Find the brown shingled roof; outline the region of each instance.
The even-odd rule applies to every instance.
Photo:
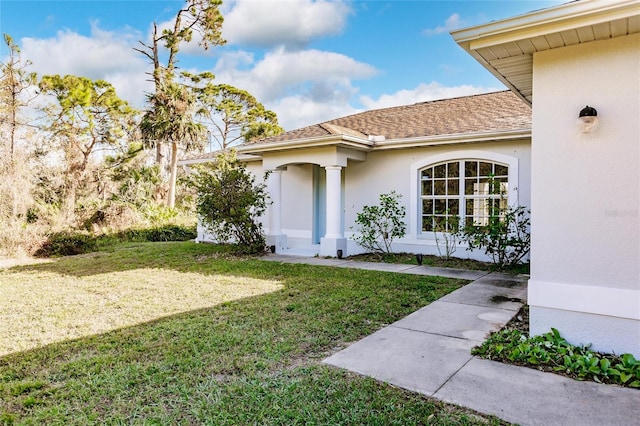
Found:
[[[512,130],[531,128],[531,108],[510,91],[491,93],[418,103],[411,105],[386,108],[359,113],[287,132],[283,134],[256,142],[257,143],[268,143],[310,138],[337,134],[336,130],[342,129],[345,135],[383,136],[387,139],[397,139]]]
[[[282,142],[288,142],[332,135],[344,135],[365,139],[371,136],[383,136],[387,140],[472,134],[531,129],[531,107],[510,91],[497,92],[447,99],[424,102],[415,104],[367,111],[294,130],[279,135],[244,145],[251,146]],[[207,153],[193,158],[210,158],[216,154]]]

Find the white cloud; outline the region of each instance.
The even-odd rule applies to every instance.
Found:
[[[467,85],[448,87],[436,82],[432,82],[428,84],[423,83],[411,90],[401,90],[392,94],[384,94],[377,99],[373,99],[367,96],[361,96],[360,100],[367,110],[406,105],[434,100],[465,96],[502,90],[505,88],[493,87],[478,87]]]
[[[228,11],[224,12],[223,37],[231,44],[242,44],[265,47],[282,45],[302,47],[313,38],[338,34],[342,32],[346,24],[346,20],[351,11],[348,5],[343,1],[309,0],[272,0],[238,0],[232,3]]]
[[[134,107],[142,107],[145,99],[145,91],[150,91],[153,87],[146,80],[150,77],[145,73],[151,70],[151,64],[140,54],[132,49],[140,34],[131,30],[120,30],[116,32],[102,31],[94,21],[92,25],[92,33],[90,37],[84,36],[68,30],[59,31],[54,38],[45,39],[23,38],[20,43],[23,58],[31,60],[33,64],[31,70],[37,72],[39,76],[56,74],[63,75],[69,74],[87,77],[94,80],[103,79],[113,84],[119,96],[129,101]]]
[[[292,52],[280,48],[266,54],[261,60],[250,64],[253,56],[245,52],[237,52],[221,57],[213,71],[217,82],[231,84],[249,92],[268,108],[274,110],[278,115],[281,125],[288,130],[334,118],[346,111],[350,113],[354,109],[348,105],[350,100],[359,90],[353,85],[353,80],[369,78],[377,72],[374,67],[338,53],[314,50],[309,50]]]
[[[240,50],[222,52],[213,69],[218,83],[227,83],[248,91],[267,107],[277,112],[281,125],[291,129],[323,121],[356,112],[349,102],[359,90],[353,85],[353,80],[369,78],[377,72],[374,67],[338,53],[315,50],[289,51],[282,46],[256,59],[254,53]],[[115,32],[103,30],[94,22],[91,35],[87,36],[68,30],[59,31],[55,37],[45,39],[25,38],[20,41],[23,57],[33,62],[32,70],[41,75],[53,74],[85,76],[92,79],[103,79],[114,85],[118,94],[138,108],[144,108],[146,94],[154,89],[147,73],[152,70],[148,59],[132,49],[141,47],[137,41],[147,36],[128,29]],[[192,69],[194,73],[204,69]],[[181,54],[187,54],[183,48]]]
[[[454,13],[446,19],[444,25],[435,27],[437,28],[427,29],[423,30],[423,34],[428,36],[451,32],[452,31],[461,28],[466,24],[462,21],[458,13]]]
[[[278,116],[279,124],[287,130],[291,130],[327,121],[336,118],[360,112],[349,104],[348,100],[319,101],[296,95],[280,98],[275,102],[268,104],[267,107],[276,112]]]

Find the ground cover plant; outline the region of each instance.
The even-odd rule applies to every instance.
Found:
[[[640,389],[640,360],[636,360],[632,354],[613,355],[600,353],[593,351],[587,346],[576,346],[567,342],[556,329],[539,336],[529,337],[528,328],[527,311],[525,307],[518,316],[500,331],[491,334],[485,342],[472,350],[472,354],[485,358],[507,363],[529,367],[544,371],[558,373],[579,380],[589,380],[601,383],[613,384]]]
[[[140,305],[155,304],[166,312],[136,319],[127,327],[115,324],[112,330],[0,356],[0,424],[213,424],[217,425],[268,424],[366,424],[377,425],[410,424],[501,424],[496,418],[488,418],[319,363],[324,357],[455,289],[466,283],[460,280],[305,265],[282,264],[238,256],[219,246],[187,242],[137,243],[112,246],[101,252],[57,259],[44,263],[0,270],[0,287],[5,296],[18,288],[22,279],[38,280],[43,289],[57,285],[87,293],[102,291],[103,309],[135,316],[144,306],[109,305],[110,295],[123,295],[109,290],[111,286],[126,288],[117,281],[127,280],[132,291],[139,286],[147,288],[158,280],[157,293],[172,287],[160,277],[174,283],[174,297],[151,297]],[[16,310],[46,309],[54,300],[51,294],[35,298],[31,292],[27,300],[11,302]],[[27,317],[18,325],[11,325],[17,335],[38,335],[41,324]],[[217,297],[189,289],[199,280],[219,289],[226,297]],[[210,300],[208,305],[183,306],[177,314],[169,309],[179,301],[186,305],[189,298]],[[61,310],[57,317],[82,315],[82,308]],[[141,277],[147,275],[149,284],[143,286]]]

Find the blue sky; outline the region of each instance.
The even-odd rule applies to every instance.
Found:
[[[276,112],[282,125],[288,130],[365,110],[504,89],[500,82],[455,44],[449,31],[518,15],[559,4],[561,1],[406,1],[398,0],[348,1],[294,0],[230,0],[223,3],[225,46],[203,51],[195,45],[183,46],[179,66],[190,71],[213,71],[219,83],[228,83],[247,90],[268,108]],[[33,61],[31,69],[39,74],[75,74],[109,81],[115,86],[120,96],[139,108],[144,108],[145,93],[151,90],[146,73],[152,68],[149,62],[132,48],[149,39],[151,26],[154,21],[161,25],[171,20],[184,2],[180,0],[97,0],[73,1],[1,0],[0,5],[0,32],[10,34],[22,49],[23,58]],[[0,54],[4,59],[7,49],[3,44]]]

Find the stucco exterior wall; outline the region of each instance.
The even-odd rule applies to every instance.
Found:
[[[534,90],[532,152],[532,257],[529,303],[531,307],[531,330],[533,334],[543,333],[555,326],[571,343],[592,344],[596,350],[640,353],[640,123],[640,35],[627,36],[541,52],[534,55],[533,82]],[[577,117],[579,112],[586,104],[598,110],[599,126],[590,133],[582,133]],[[624,333],[607,333],[606,328],[625,329]],[[609,324],[605,329],[595,324]]]
[[[402,195],[402,202],[406,208],[407,236],[398,240],[394,250],[428,254],[438,254],[436,243],[432,233],[421,234],[419,230],[419,169],[435,162],[462,159],[476,159],[501,160],[506,157],[517,166],[517,197],[512,199],[513,203],[529,207],[530,201],[530,180],[531,164],[529,139],[515,142],[491,142],[405,149],[373,152],[368,154],[366,162],[358,163],[350,163],[346,170],[345,205],[345,229],[347,236],[352,234],[350,228],[354,226],[357,213],[366,205],[375,205],[379,203],[379,195],[393,190]],[[483,253],[466,251],[464,247],[460,247],[453,255],[459,257],[487,260]],[[361,251],[352,240],[349,245],[349,255]]]
[[[299,165],[289,165],[283,174],[282,181],[282,219],[283,233],[287,235],[290,246],[300,244],[310,243],[312,235],[313,207],[313,165],[309,164],[303,164]]]
[[[356,159],[342,160],[343,198],[341,202],[344,208],[344,233],[348,240],[347,254],[358,254],[363,251],[351,238],[357,213],[366,205],[378,204],[380,194],[394,190],[402,195],[402,202],[408,211],[405,220],[408,226],[407,236],[397,241],[394,250],[428,254],[438,254],[436,243],[432,233],[422,235],[419,231],[419,169],[435,162],[462,159],[481,159],[512,163],[514,197],[510,198],[511,203],[530,207],[530,185],[531,163],[530,140],[524,139],[515,141],[486,142],[469,144],[455,144],[433,147],[409,148],[370,152]],[[270,153],[261,166],[265,169],[286,166],[286,170],[282,174],[282,209],[281,214],[282,232],[287,235],[287,246],[291,248],[311,244],[314,212],[313,166],[336,163],[335,157],[327,148],[326,149],[294,150],[281,153]],[[459,257],[489,260],[480,252],[468,252],[461,246],[454,255]],[[262,171],[250,169],[258,174]]]

